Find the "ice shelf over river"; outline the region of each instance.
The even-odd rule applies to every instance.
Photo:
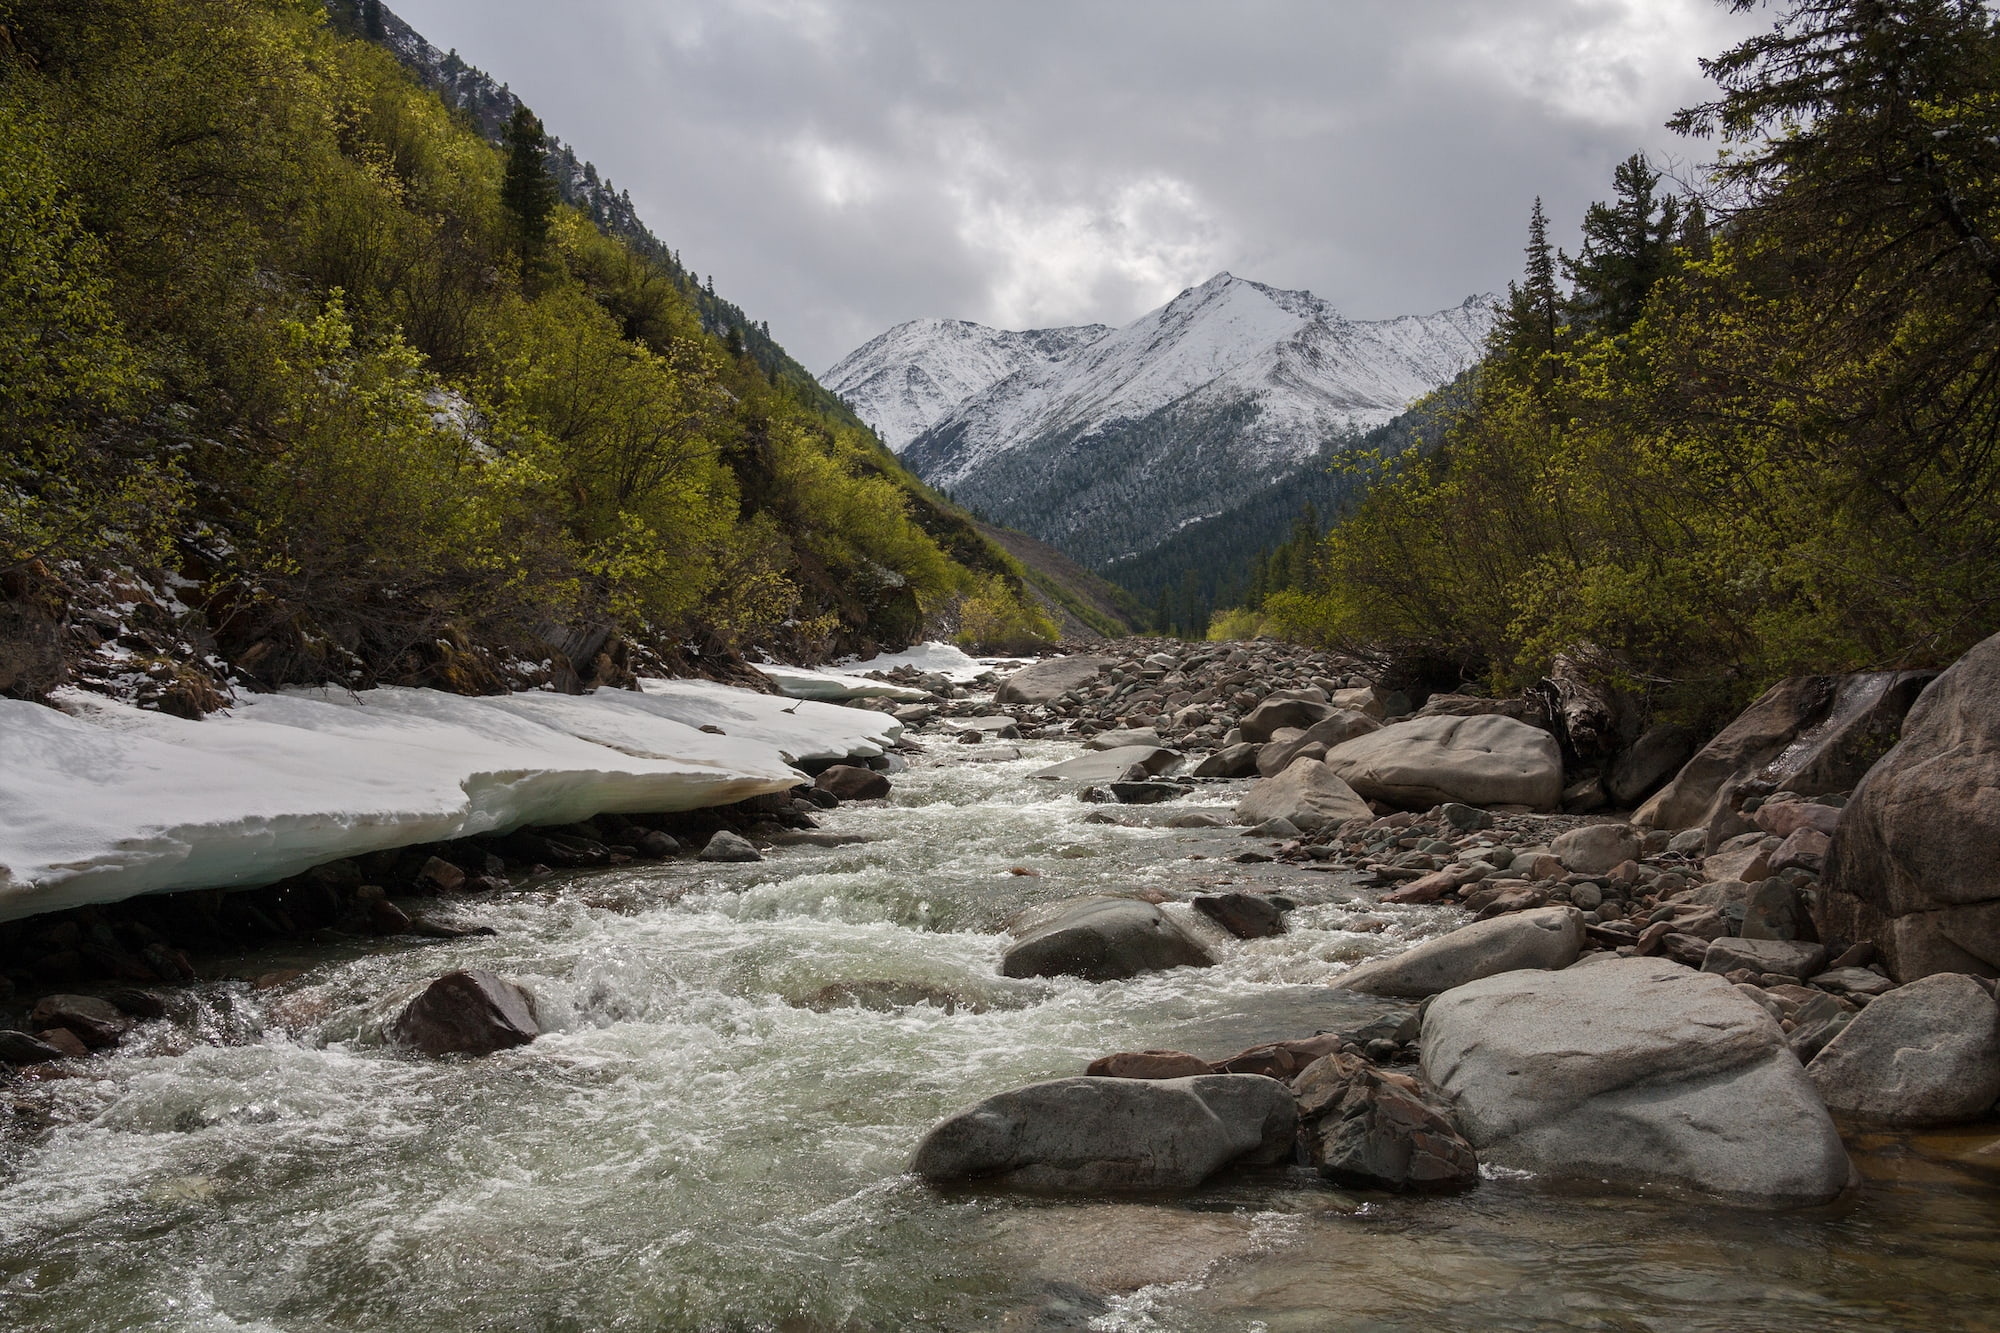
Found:
[[[899,735],[901,726],[882,714],[695,681],[646,680],[641,691],[467,697],[419,689],[314,690],[245,697],[225,712],[194,722],[70,690],[59,697],[60,709],[0,699],[0,920],[161,891],[263,884],[343,856],[536,824],[561,824],[605,812],[675,811],[720,804],[787,789],[803,779],[794,762],[877,755]]]

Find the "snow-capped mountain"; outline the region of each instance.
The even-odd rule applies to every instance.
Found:
[[[1047,540],[1093,568],[1147,549],[1189,523],[1216,514],[1319,455],[1326,442],[1376,427],[1474,363],[1494,319],[1494,298],[1481,296],[1435,314],[1369,322],[1349,320],[1311,292],[1280,290],[1222,273],[1123,327],[1008,333],[954,321],[917,321],[891,330],[843,359],[823,380],[877,427],[917,474],[995,520]]]
[[[1103,324],[1022,332],[999,330],[963,320],[921,319],[898,325],[849,353],[820,377],[821,383],[846,400],[892,451],[900,453],[905,446],[964,402],[1019,371],[1057,362],[1113,331]]]

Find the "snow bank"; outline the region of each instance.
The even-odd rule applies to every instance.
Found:
[[[787,697],[832,702],[863,698],[886,698],[904,702],[920,701],[929,697],[926,691],[868,679],[864,676],[838,671],[822,671],[776,664],[759,664],[757,669],[772,680]],[[877,669],[872,663],[866,669]]]
[[[566,823],[604,812],[672,811],[721,804],[789,788],[801,779],[792,761],[877,755],[900,734],[900,725],[877,713],[779,699],[705,682],[647,681],[645,694],[609,690],[588,696],[535,694],[473,699],[426,690],[302,691],[248,698],[226,712],[196,723],[73,691],[60,699],[64,711],[0,699],[0,920],[151,892],[264,884],[330,860],[377,850],[534,824]]]
[[[997,670],[1004,674],[1006,669],[1035,659],[975,658],[953,645],[937,641],[928,641],[916,645],[904,652],[845,662],[823,668],[826,672],[842,675],[858,675],[872,671],[886,671],[905,665],[914,667],[921,672],[942,674],[956,684],[967,684],[988,670]]]

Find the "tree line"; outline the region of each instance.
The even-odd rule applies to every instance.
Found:
[[[1701,189],[1675,193],[1643,155],[1618,165],[1609,200],[1589,207],[1576,256],[1552,249],[1539,201],[1529,219],[1526,262],[1463,403],[1418,447],[1387,463],[1381,482],[1313,549],[1308,573],[1262,600],[1268,623],[1294,637],[1395,657],[1433,680],[1514,688],[1565,655],[1680,715],[1717,715],[1786,673],[1944,663],[2000,626],[2000,24],[1977,0],[1790,0],[1766,31],[1703,63],[1717,96],[1677,114],[1671,127],[1718,150]]]

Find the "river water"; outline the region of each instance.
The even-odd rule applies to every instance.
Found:
[[[2000,1323],[2000,1128],[1855,1141],[1867,1185],[1839,1207],[1772,1217],[1650,1194],[1563,1189],[1501,1173],[1455,1199],[1406,1200],[1344,1193],[1285,1169],[1227,1180],[1190,1198],[1087,1202],[933,1192],[901,1172],[927,1126],[969,1102],[1124,1048],[1173,1047],[1216,1058],[1257,1042],[1365,1020],[1386,1005],[1324,987],[1351,962],[1449,927],[1451,908],[1374,908],[1340,876],[1225,860],[1250,845],[1231,830],[1167,830],[1166,814],[1234,799],[1222,786],[1174,806],[1119,812],[1150,827],[1086,823],[1091,807],[1025,774],[1077,751],[1065,742],[1026,742],[1021,760],[980,764],[941,744],[899,778],[892,802],[827,812],[824,845],[788,845],[757,865],[670,864],[566,875],[457,909],[500,930],[496,938],[329,946],[229,960],[234,977],[303,968],[303,975],[259,991],[242,979],[209,983],[79,1078],[14,1086],[15,1130],[0,1138],[0,1328],[31,1330],[1322,1329],[1989,1329]],[[1117,983],[1013,982],[996,975],[1004,922],[1079,893],[1276,881],[1304,903],[1285,938],[1243,943],[1206,933],[1222,963]],[[384,1046],[380,1027],[424,981],[454,967],[494,967],[534,989],[548,1036],[484,1060],[421,1061]]]

